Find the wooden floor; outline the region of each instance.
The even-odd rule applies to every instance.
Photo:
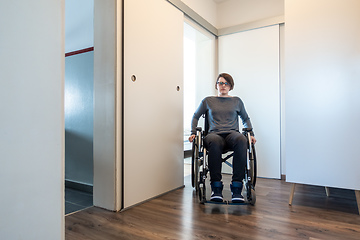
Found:
[[[257,201],[255,206],[245,205],[230,205],[208,204],[202,205],[198,203],[197,197],[190,184],[190,178],[188,175],[185,179],[185,187],[174,191],[139,205],[118,213],[108,211],[94,207],[66,216],[66,240],[97,239],[104,239],[108,240],[117,239],[217,239],[348,239],[360,239],[360,217],[358,213],[355,195],[353,191],[336,189],[330,189],[330,197],[327,197],[324,188],[312,186],[297,185],[292,206],[288,205],[289,196],[291,184],[280,180],[258,179],[256,189]],[[229,199],[231,195],[228,184],[230,180],[229,176],[225,176],[223,180],[225,184],[224,189],[224,197]]]

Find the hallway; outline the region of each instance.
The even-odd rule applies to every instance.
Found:
[[[78,211],[82,210],[89,207],[93,206],[93,194],[91,193],[78,190],[66,187],[65,190],[65,215]]]

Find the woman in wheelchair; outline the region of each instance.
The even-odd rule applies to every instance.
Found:
[[[208,118],[209,130],[204,139],[204,145],[207,149],[208,153],[208,160],[210,175],[210,181],[212,193],[209,201],[223,202],[223,197],[222,193],[223,187],[221,170],[222,166],[222,154],[226,149],[234,151],[233,160],[233,168],[232,183],[229,185],[232,193],[232,202],[236,203],[240,203],[244,202],[244,198],[241,193],[243,186],[243,180],[245,176],[244,170],[246,166],[247,156],[247,140],[245,136],[239,132],[239,128],[238,115],[241,118],[244,128],[252,128],[250,120],[243,103],[239,97],[231,96],[228,94],[234,87],[234,82],[232,76],[226,73],[221,73],[218,77],[214,88],[218,91],[218,96],[212,96],[204,98],[195,112],[193,116],[191,127],[191,135],[189,139],[190,142],[194,141],[196,134],[196,128],[200,117],[206,113]],[[254,144],[256,140],[252,131],[251,134],[251,142]]]

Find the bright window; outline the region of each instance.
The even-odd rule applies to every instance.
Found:
[[[200,102],[204,97],[215,94],[214,90],[215,78],[215,69],[216,65],[215,56],[215,37],[199,26],[187,19],[184,23],[184,150],[191,150],[191,144],[187,141],[190,134],[191,126],[191,120],[194,113]],[[200,121],[198,126],[202,126],[202,121]]]

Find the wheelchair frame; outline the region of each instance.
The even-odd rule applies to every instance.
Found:
[[[206,179],[209,171],[208,164],[208,154],[206,149],[203,144],[204,138],[207,133],[207,126],[205,126],[206,131],[203,131],[201,127],[196,128],[197,133],[192,145],[192,164],[191,168],[192,184],[198,194],[199,199],[201,204],[210,203],[216,203],[218,202],[207,201],[206,196]],[[243,128],[243,132],[242,132],[247,139],[248,144],[247,151],[247,164],[245,168],[245,177],[243,181],[246,190],[246,194],[244,194],[245,202],[243,203],[233,203],[229,201],[225,201],[221,203],[238,205],[241,204],[248,204],[255,205],[256,199],[255,187],[256,183],[257,169],[255,148],[253,143],[251,143],[251,137],[250,132],[253,130],[250,128]],[[223,162],[225,162],[234,155],[232,153],[224,158],[223,157]]]

